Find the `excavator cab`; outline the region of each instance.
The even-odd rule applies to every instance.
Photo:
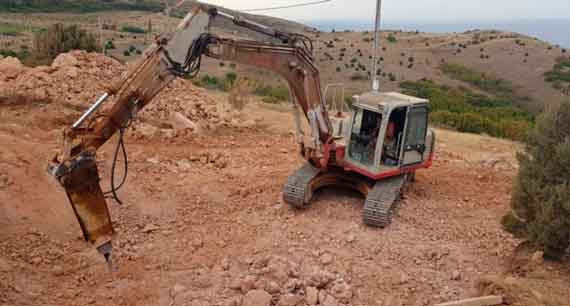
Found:
[[[353,97],[352,114],[349,124],[350,128],[346,150],[346,162],[352,166],[358,172],[364,172],[378,178],[385,177],[392,173],[398,173],[422,164],[430,158],[433,134],[428,129],[428,100],[405,95],[393,92],[385,93],[372,92]]]

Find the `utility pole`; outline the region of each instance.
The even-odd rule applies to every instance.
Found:
[[[101,47],[102,45],[102,52],[105,56],[106,52],[106,44],[104,44],[103,39],[103,27],[102,23],[101,18],[102,17],[98,16],[98,22],[99,42]]]
[[[377,54],[379,45],[379,41],[381,36],[379,32],[380,28],[381,6],[381,0],[377,0],[375,24],[374,37],[373,62],[372,66],[373,68],[371,72],[372,78],[372,89],[374,92],[378,92],[380,88],[379,80],[377,74]]]

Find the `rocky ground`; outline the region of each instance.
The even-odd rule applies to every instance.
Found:
[[[360,220],[362,197],[348,190],[330,189],[319,191],[311,207],[301,211],[290,208],[281,201],[281,187],[290,173],[302,165],[291,130],[293,119],[286,106],[268,107],[253,103],[240,112],[230,110],[224,96],[215,96],[183,80],[175,81],[137,120],[126,136],[130,165],[128,183],[118,194],[125,204],[109,203],[117,235],[114,241],[115,270],[109,273],[102,257],[83,242],[76,222],[62,190],[45,171],[46,163],[59,149],[61,128],[72,122],[123,68],[118,62],[95,54],[73,52],[59,57],[51,67],[25,68],[12,59],[0,60],[0,263],[0,305],[175,305],[274,306],[337,305],[420,306],[488,293],[503,294],[511,305],[570,305],[567,285],[570,273],[561,265],[542,262],[540,256],[516,256],[518,243],[500,229],[499,220],[508,208],[511,183],[517,169],[514,155],[519,145],[506,141],[439,130],[437,157],[433,168],[419,172],[415,183],[409,188],[392,225],[384,230],[365,227]],[[112,140],[98,156],[106,190],[114,145]]]

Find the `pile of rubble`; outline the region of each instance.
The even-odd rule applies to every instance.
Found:
[[[321,305],[328,306],[347,305],[353,297],[352,287],[342,278],[319,267],[315,267],[310,271],[304,271],[295,263],[283,257],[277,256],[269,256],[266,260],[255,262],[255,266],[246,275],[230,284],[231,289],[240,291],[245,295],[229,300],[228,304],[232,305],[263,306],[269,306],[274,301],[274,305],[281,306]]]
[[[98,96],[105,91],[106,82],[118,76],[124,71],[124,67],[117,61],[99,54],[80,51],[73,51],[69,53],[59,55],[50,66],[41,66],[30,68],[23,65],[15,58],[9,57],[0,60],[0,97],[9,97],[13,96],[24,97],[34,101],[64,103],[80,107],[87,107]]]
[[[255,259],[247,258],[242,262],[233,262],[228,259],[222,260],[219,266],[223,272],[232,276],[226,287],[238,294],[233,297],[227,299],[222,303],[227,306],[297,306],[314,305],[333,306],[350,305],[354,295],[354,290],[347,279],[342,276],[337,270],[334,274],[326,267],[332,264],[332,258],[330,254],[324,253],[320,255],[321,262],[317,264],[301,263],[279,255],[264,255]],[[323,257],[330,257],[330,260],[323,261]]]
[[[111,80],[117,80],[126,70],[125,66],[113,59],[100,54],[81,51],[72,51],[58,56],[50,66],[26,67],[18,59],[11,57],[0,59],[0,103],[20,105],[48,105],[55,117],[65,113],[69,117],[77,116],[99,97],[109,87]],[[233,114],[220,109],[217,102],[202,89],[194,86],[189,80],[177,79],[155,98],[137,117],[138,122],[135,135],[146,137],[159,136],[168,137],[187,132],[195,132],[214,129],[221,126],[237,127],[252,126],[253,122],[242,122]],[[111,104],[107,101],[107,107]]]

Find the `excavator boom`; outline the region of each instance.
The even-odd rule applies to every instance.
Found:
[[[96,151],[118,132],[121,137],[136,115],[142,109],[177,76],[194,76],[198,73],[202,56],[255,66],[276,72],[287,80],[293,96],[305,115],[312,130],[314,146],[304,148],[303,155],[317,167],[326,167],[322,152],[322,145],[331,143],[332,127],[322,98],[318,71],[312,61],[311,44],[304,35],[281,32],[243,18],[196,5],[171,35],[161,37],[143,53],[142,58],[118,80],[113,83],[106,93],[71,127],[64,132],[64,146],[62,154],[55,157],[49,166],[49,171],[63,186],[82,230],[85,240],[94,244],[110,264],[111,257],[111,239],[114,232],[104,193],[101,188],[96,162]],[[273,44],[251,41],[223,39],[207,32],[212,18],[227,18],[237,25],[266,35],[282,43]],[[113,104],[109,111],[98,115],[93,115],[106,100],[112,100]]]

